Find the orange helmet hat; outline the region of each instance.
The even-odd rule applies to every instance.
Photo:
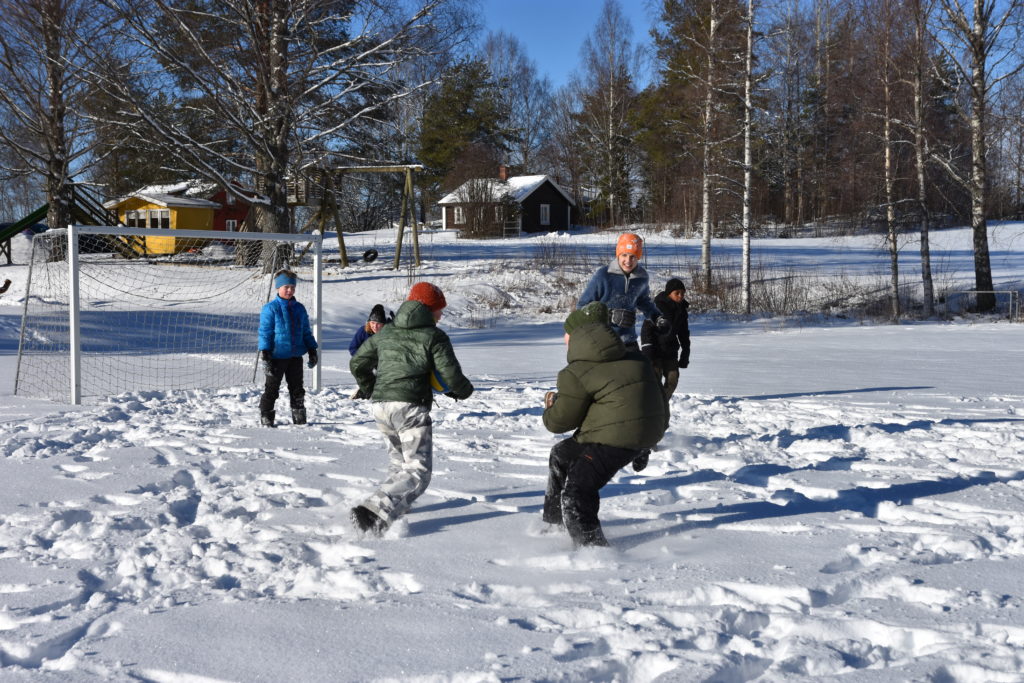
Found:
[[[619,236],[616,247],[616,257],[624,253],[629,253],[635,255],[638,260],[642,257],[643,249],[643,241],[641,237],[634,233],[624,233]]]
[[[407,300],[416,301],[420,302],[433,312],[441,311],[447,304],[443,293],[439,287],[427,282],[419,282],[414,284],[409,293]]]

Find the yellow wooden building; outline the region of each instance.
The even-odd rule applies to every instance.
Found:
[[[137,193],[104,203],[104,207],[116,213],[120,222],[128,227],[191,230],[212,230],[214,223],[214,211],[222,207],[218,203],[204,199],[163,192],[146,190],[165,188],[145,188]],[[173,237],[146,237],[143,244],[136,247],[137,252],[149,254],[177,254],[192,247],[187,239]]]

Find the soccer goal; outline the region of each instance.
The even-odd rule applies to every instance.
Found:
[[[21,331],[14,393],[80,404],[85,397],[93,399],[131,392],[207,389],[251,385],[258,380],[258,330],[260,310],[273,294],[273,272],[286,267],[298,273],[297,299],[306,306],[318,344],[321,332],[321,234],[302,235],[190,230],[148,229],[101,226],[71,226],[38,234],[33,241]],[[309,387],[320,389],[320,365],[310,371]]]

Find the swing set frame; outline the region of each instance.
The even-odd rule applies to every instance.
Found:
[[[418,164],[407,165],[319,167],[305,174],[302,191],[296,193],[295,205],[317,206],[318,210],[312,215],[301,232],[306,232],[315,220],[318,229],[323,235],[329,217],[334,222],[338,241],[341,267],[348,267],[349,261],[345,246],[341,219],[336,196],[336,191],[343,175],[353,173],[400,173],[404,175],[404,182],[393,266],[394,271],[399,269],[404,235],[407,225],[411,228],[413,251],[413,266],[421,266],[418,224],[414,217],[414,173],[425,168]]]

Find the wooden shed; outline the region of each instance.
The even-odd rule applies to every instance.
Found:
[[[128,196],[103,203],[105,208],[116,212],[119,221],[128,227],[200,230],[214,230],[214,212],[221,208],[220,204],[209,200],[178,195],[167,192],[153,192],[151,187]],[[173,237],[153,237],[145,239],[145,252],[149,254],[176,254],[190,247],[187,242]]]

